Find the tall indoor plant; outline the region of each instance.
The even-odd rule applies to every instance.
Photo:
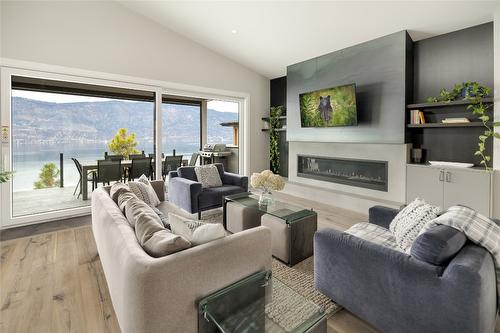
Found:
[[[12,172],[0,170],[0,183],[4,183],[8,181],[11,177],[13,173]]]
[[[278,106],[276,107],[271,107],[270,112],[269,124],[270,128],[270,167],[272,172],[278,174],[280,171],[280,152],[279,148],[280,142],[280,135],[277,129],[281,128],[280,116],[282,116],[285,110],[285,106]]]

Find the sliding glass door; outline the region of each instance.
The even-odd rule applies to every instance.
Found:
[[[154,154],[154,122],[155,106],[153,93],[142,92],[53,81],[13,77],[11,95],[11,165],[14,172],[11,189],[12,207],[12,217],[18,217],[88,206],[93,183],[98,174],[97,161],[105,159],[105,155],[114,155],[121,154],[123,146],[128,144],[130,153]],[[118,144],[122,147],[110,146],[111,140],[118,135],[124,136]],[[88,166],[82,178],[82,165]],[[81,179],[87,184],[82,186]]]
[[[199,163],[199,159],[195,159],[191,160],[193,153],[197,153],[201,148],[201,101],[176,99],[170,98],[164,98],[162,105],[162,133],[161,137],[162,147],[162,151],[166,156],[171,155],[182,155],[185,164],[192,164]]]

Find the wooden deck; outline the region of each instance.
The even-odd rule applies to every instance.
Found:
[[[82,200],[82,196],[77,200],[77,195],[73,195],[74,185],[62,188],[58,187],[54,188],[41,189],[37,189],[15,192],[13,194],[13,216],[21,216],[67,209],[88,206],[90,205],[90,200]]]

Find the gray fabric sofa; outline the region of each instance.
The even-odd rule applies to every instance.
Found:
[[[248,191],[248,177],[232,173],[225,172],[222,163],[215,163],[224,186],[211,188],[202,188],[202,185],[197,180],[195,172],[195,167],[191,166],[180,167],[175,171],[169,172],[168,187],[169,201],[188,212],[192,214],[216,208],[221,207],[223,203],[223,197],[229,195]]]
[[[431,229],[419,236],[412,247],[412,256],[332,229],[324,229],[317,232],[314,239],[314,250],[315,284],[317,289],[356,315],[370,323],[383,332],[406,333],[451,333],[460,332],[494,333],[497,310],[495,269],[492,257],[485,249],[466,241],[463,233],[446,226]],[[387,228],[398,210],[377,206],[369,210],[369,222]]]
[[[270,230],[264,227],[254,228],[160,258],[155,258],[148,256],[138,243],[134,230],[130,226],[122,212],[109,195],[109,187],[101,187],[92,193],[92,228],[114,308],[122,333],[178,332],[198,332],[198,317],[197,300],[256,272],[271,269],[271,239]],[[152,184],[161,201],[164,200],[164,181],[153,181]],[[167,203],[163,202],[157,208],[165,213]]]

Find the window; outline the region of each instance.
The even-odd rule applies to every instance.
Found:
[[[12,201],[13,216],[20,216],[90,205],[90,200],[82,200],[79,171],[72,159],[73,157],[81,163],[91,163],[104,158],[105,152],[116,154],[109,149],[108,144],[120,128],[125,128],[129,134],[134,134],[137,143],[136,150],[148,153],[154,153],[154,93],[72,83],[19,77],[12,77],[12,122],[11,126],[12,140],[12,167],[14,171]],[[88,196],[90,197],[93,182],[88,182]]]
[[[207,102],[207,142],[210,143],[225,143],[223,144],[238,146],[239,120],[239,107],[238,103],[225,101],[213,100]]]

